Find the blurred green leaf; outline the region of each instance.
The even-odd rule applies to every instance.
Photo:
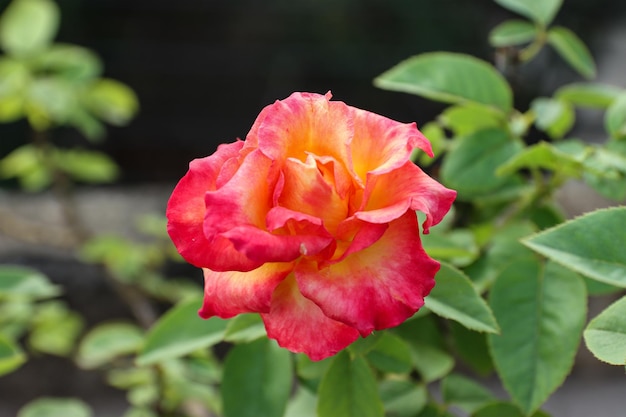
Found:
[[[527,43],[535,39],[538,33],[537,27],[531,23],[523,20],[508,20],[501,23],[490,31],[489,36],[489,43],[494,47],[499,47],[514,46]]]
[[[24,104],[24,100],[23,93],[29,81],[29,75],[28,68],[21,61],[5,58],[0,58],[0,122],[10,122],[18,119],[23,116]]]
[[[32,54],[41,50],[50,44],[57,32],[60,18],[59,10],[55,2],[50,0],[13,0],[6,9],[0,18],[0,45],[5,52],[17,55],[25,55]]]
[[[264,338],[248,344],[239,344],[232,348],[225,360],[222,387],[223,408],[225,417],[280,417],[284,414],[292,386],[292,369],[291,354],[286,350],[279,347],[275,341]]]
[[[456,145],[448,154],[444,160],[441,169],[441,179],[445,185],[458,191],[459,199],[466,199],[492,193],[499,188],[505,186],[511,179],[505,176],[496,176],[495,172],[498,167],[523,149],[522,144],[510,137],[506,131],[499,129],[489,129],[476,132],[459,139]]]
[[[91,183],[104,183],[113,182],[117,177],[119,173],[118,167],[110,157],[101,152],[76,149],[67,150],[57,149],[54,154],[55,162],[59,169],[65,172],[75,180]]]
[[[440,101],[448,103],[462,103],[471,102],[491,106],[506,112],[512,109],[512,90],[502,75],[491,65],[472,56],[460,54],[443,52],[433,52],[415,56],[404,61],[377,77],[373,82],[378,88],[415,94],[436,101]]]
[[[89,406],[80,399],[72,398],[64,398],[40,397],[30,402],[19,410],[17,417],[91,417],[93,414]]]
[[[422,380],[426,383],[432,382],[442,378],[454,369],[455,362],[453,357],[445,351],[434,345],[426,342],[414,342],[410,344],[411,352],[411,357],[414,365],[419,374],[422,376]]]
[[[25,299],[43,299],[56,297],[61,294],[61,288],[51,283],[47,277],[41,273],[31,268],[15,265],[0,265],[0,300],[20,298]]]
[[[457,135],[461,136],[473,133],[480,130],[495,127],[502,127],[506,125],[506,120],[503,114],[490,107],[473,103],[458,105],[447,108],[438,118],[441,124],[450,129]]]
[[[26,361],[26,357],[17,344],[0,334],[0,376],[10,373],[22,365]]]
[[[27,191],[38,191],[48,186],[52,180],[52,173],[49,167],[44,162],[39,150],[34,145],[28,144],[19,147],[13,150],[0,161],[0,178],[16,178],[19,180],[21,187]]]
[[[623,297],[612,304],[593,319],[589,323],[584,332],[584,339],[588,349],[600,360],[615,365],[626,365],[626,297]]]
[[[217,317],[206,320],[201,319],[197,312],[202,303],[202,298],[194,298],[182,302],[171,309],[159,319],[151,329],[146,337],[144,345],[136,361],[139,366],[144,366],[172,358],[183,356],[196,350],[206,348],[222,341],[226,327],[228,322]]]
[[[301,383],[313,392],[317,392],[319,384],[322,378],[325,374],[329,366],[333,359],[332,357],[319,361],[313,361],[304,354],[298,354],[296,357],[296,373],[299,378]]]
[[[322,417],[330,416],[337,417],[384,417],[383,404],[378,391],[375,377],[364,359],[359,356],[353,358],[344,350],[335,356],[320,385],[318,393],[318,401],[317,416]]]
[[[594,60],[586,46],[575,33],[568,29],[563,27],[558,26],[550,29],[548,33],[548,42],[570,66],[583,76],[589,79],[594,78],[596,74],[596,69]]]
[[[56,301],[50,301],[39,305],[34,314],[32,326],[28,341],[31,348],[40,352],[61,356],[67,356],[73,351],[76,341],[84,325],[84,321],[81,315],[70,310],[64,302]]]
[[[479,249],[474,239],[473,235],[469,230],[457,228],[448,232],[442,233],[435,233],[435,229],[431,229],[433,232],[422,236],[423,247],[428,254],[435,259],[442,261],[446,261],[456,266],[466,266],[475,260],[479,254]]]
[[[626,138],[626,93],[621,93],[611,104],[608,108],[605,115],[605,127],[610,136],[617,139],[621,139]]]
[[[410,159],[415,162],[424,167],[431,165],[435,160],[436,158],[441,157],[446,150],[447,144],[446,134],[439,124],[434,122],[430,122],[420,127],[420,129],[423,135],[427,137],[431,144],[435,158],[432,158],[419,148],[415,148],[413,151]]]
[[[530,415],[524,413],[516,406],[510,403],[499,401],[497,401],[486,405],[475,412],[471,417],[527,417]],[[549,415],[539,409],[529,417],[549,417]]]
[[[80,344],[76,360],[79,365],[86,369],[92,369],[106,364],[118,357],[134,353],[142,346],[143,340],[143,331],[135,325],[129,323],[115,322],[99,325],[91,330],[82,340]]]
[[[417,385],[409,381],[397,380],[385,380],[380,383],[379,388],[380,396],[383,402],[385,411],[387,416],[400,417],[413,417],[425,407],[428,399],[428,394],[425,385]]]
[[[552,139],[561,139],[565,134],[571,130],[575,120],[575,113],[571,104],[563,100],[540,97],[533,100],[531,104],[531,108],[536,118],[535,122],[536,126],[548,134]]]
[[[551,23],[561,6],[563,0],[494,0],[503,7],[520,14],[544,26],[547,26]]]
[[[383,332],[381,336],[371,350],[367,353],[366,357],[371,364],[378,369],[384,372],[395,373],[409,373],[412,367],[411,356],[408,344],[401,338],[389,332]]]
[[[97,55],[89,49],[71,44],[54,44],[41,53],[37,55],[33,64],[36,70],[57,74],[72,81],[79,81],[91,79],[100,75],[102,71],[102,63]]]
[[[285,412],[284,417],[317,417],[316,413],[317,403],[317,397],[314,395],[307,389],[299,387],[294,396],[290,399]]]
[[[437,283],[431,292],[425,299],[425,306],[438,315],[456,321],[473,330],[498,333],[498,326],[489,307],[483,298],[477,293],[470,280],[459,270],[442,262],[440,271],[436,275]]]
[[[29,122],[34,129],[39,131],[46,130],[55,125],[61,125],[65,124],[75,110],[78,104],[76,96],[76,89],[67,81],[59,78],[49,77],[34,79],[29,85],[25,107],[26,112]]]
[[[580,340],[586,316],[586,291],[584,283],[578,275],[550,261],[545,265],[536,259],[527,258],[514,261],[504,268],[491,289],[490,303],[501,329],[501,334],[488,334],[490,350],[499,376],[507,390],[526,415],[532,414],[562,383],[571,370]]]
[[[91,85],[85,93],[83,98],[88,108],[101,119],[113,125],[120,126],[126,125],[135,115],[139,108],[139,103],[137,97],[132,89],[126,85],[118,81],[110,79],[100,79]]]
[[[522,241],[528,247],[562,265],[598,281],[626,288],[626,253],[623,249],[626,245],[626,234],[621,232],[626,224],[626,206],[598,210],[569,221],[557,227],[541,232]]]
[[[456,406],[470,414],[486,404],[495,400],[495,396],[487,389],[482,386],[472,379],[466,377],[459,374],[450,374],[443,379],[441,383],[441,390],[444,403]]]
[[[488,375],[494,370],[493,362],[489,353],[487,342],[486,333],[482,333],[470,330],[455,321],[449,323],[453,346],[460,359],[474,371],[481,375]]]
[[[562,152],[557,148],[546,142],[540,142],[540,143],[530,146],[515,155],[496,170],[497,175],[509,175],[521,169],[527,168],[542,169],[548,169],[566,176],[576,178],[580,177],[583,172],[583,164],[581,160],[573,157],[569,154]]]
[[[229,320],[225,331],[224,338],[225,341],[235,343],[245,343],[253,341],[266,335],[265,326],[259,314],[241,314]]]
[[[554,95],[558,99],[566,101],[576,106],[583,107],[606,109],[610,106],[613,101],[618,97],[623,90],[621,88],[605,84],[595,83],[572,83],[559,88]]]

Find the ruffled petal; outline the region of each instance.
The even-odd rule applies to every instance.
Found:
[[[279,345],[293,352],[302,352],[306,354],[313,360],[321,360],[338,352],[356,340],[359,335],[358,331],[351,327],[325,316],[320,308],[314,303],[301,295],[293,275],[281,282],[273,294],[269,313],[261,314],[267,330],[268,337],[277,340]]]
[[[266,155],[273,160],[283,161],[289,157],[305,161],[309,153],[322,156],[331,156],[345,164],[347,163],[349,142],[352,137],[352,118],[348,106],[338,101],[330,101],[330,93],[323,95],[311,93],[294,93],[285,99],[277,102],[265,108],[262,113],[263,120],[254,125],[252,134],[247,137],[250,142],[250,146],[257,146]]]
[[[280,206],[316,217],[322,220],[326,229],[332,233],[340,222],[346,218],[348,211],[347,201],[340,198],[334,187],[334,176],[329,172],[325,172],[319,169],[315,160],[309,156],[305,163],[291,158],[286,160],[283,167],[284,185],[277,202]]]
[[[367,222],[380,223],[386,223],[398,218],[408,210],[417,210],[426,214],[426,219],[422,225],[424,233],[428,233],[430,227],[440,222],[449,210],[456,197],[456,191],[446,188],[426,174],[418,167],[409,161],[400,168],[384,174],[368,174],[366,187],[364,193],[362,207],[354,216]]]
[[[203,268],[205,282],[204,289],[204,300],[203,305],[199,312],[200,316],[205,319],[214,316],[229,318],[242,313],[256,312],[263,313],[269,313],[272,294],[281,281],[293,270],[293,264],[287,263],[268,263],[254,270],[247,272],[218,272]]]
[[[309,299],[319,306],[326,316],[356,328],[362,336],[367,336],[375,329],[383,329],[398,325],[411,316],[423,305],[425,297],[435,284],[434,277],[439,268],[439,263],[430,258],[422,248],[417,229],[417,218],[415,212],[407,212],[404,216],[390,223],[386,232],[376,243],[361,251],[353,253],[340,262],[319,269],[316,263],[304,260],[296,265],[295,274],[299,288],[303,296]]]
[[[351,143],[351,152],[352,166],[357,177],[364,182],[368,173],[380,174],[388,172],[401,166],[408,160],[414,148],[419,148],[425,151],[429,156],[433,156],[431,144],[417,128],[416,123],[404,124],[370,112],[355,108],[351,108],[353,112],[354,122],[354,136]]]
[[[205,198],[205,192],[216,190],[218,177],[226,177],[235,171],[231,168],[237,159],[239,150],[243,147],[243,142],[239,141],[230,144],[220,145],[215,153],[209,157],[193,160],[189,166],[189,170],[176,186],[168,202],[166,213],[168,221],[167,230],[179,253],[191,264],[200,267],[217,266],[213,263],[219,258],[225,269],[235,264],[244,269],[254,269],[258,264],[237,253],[229,242],[213,242],[205,237],[203,230],[203,224],[206,211]]]

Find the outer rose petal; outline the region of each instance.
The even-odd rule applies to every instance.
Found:
[[[439,263],[430,258],[424,251],[419,238],[416,214],[410,210],[402,217],[390,223],[389,228],[377,242],[366,249],[352,254],[341,262],[319,269],[314,262],[301,261],[296,267],[295,274],[299,288],[303,296],[315,302],[327,316],[355,328],[365,337],[373,330],[388,328],[398,325],[415,313],[424,303],[423,299],[430,291],[434,285],[434,277],[439,268]]]
[[[250,260],[235,250],[230,242],[222,240],[212,242],[207,239],[203,232],[203,225],[206,209],[204,198],[205,192],[217,189],[216,181],[219,176],[225,176],[224,166],[230,167],[232,162],[237,158],[239,150],[243,147],[243,142],[239,141],[230,144],[220,145],[215,153],[208,157],[192,161],[189,166],[189,170],[176,186],[168,202],[166,213],[168,220],[168,232],[179,253],[190,263],[199,267],[213,267],[219,269],[231,269],[235,266],[243,270],[256,268],[259,264]]]
[[[348,164],[348,146],[353,134],[352,127],[352,119],[349,107],[342,102],[330,101],[330,93],[325,96],[312,93],[293,93],[292,95],[267,107],[262,112],[263,120],[253,126],[256,136],[252,133],[247,138],[252,146],[257,146],[266,155],[273,160],[283,161],[287,158],[292,157],[304,161],[309,153],[321,156],[331,156],[345,164]]]
[[[409,158],[414,148],[418,147],[426,152],[429,156],[433,156],[432,148],[430,143],[417,128],[415,123],[404,124],[367,111],[351,107],[354,117],[354,136],[351,143],[351,151],[352,165],[355,173],[361,181],[365,181],[367,172],[381,174],[402,166]]]
[[[421,211],[426,214],[426,219],[423,224],[424,233],[428,233],[429,227],[440,222],[449,210],[456,196],[456,192],[446,188],[423,172],[420,168],[409,161],[400,168],[384,174],[369,174],[363,198],[362,208],[354,216],[367,222],[380,223],[385,223],[402,216],[408,209]]]
[[[205,282],[204,291],[204,303],[199,312],[201,317],[206,318],[217,316],[224,318],[229,318],[241,313],[258,312],[269,312],[272,294],[277,286],[293,269],[293,264],[273,263],[268,263],[255,270],[247,272],[217,272],[203,268]]]
[[[293,275],[291,275],[276,288],[272,298],[270,312],[262,315],[267,331],[268,337],[277,340],[279,345],[293,352],[302,352],[306,354],[313,360],[321,360],[338,352],[356,340],[359,335],[358,331],[351,327],[325,316],[322,311],[316,304],[302,296],[299,291]]]

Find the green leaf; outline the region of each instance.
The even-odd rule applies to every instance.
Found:
[[[589,323],[584,332],[584,339],[588,349],[600,360],[615,365],[626,365],[626,297],[623,297],[612,304],[593,319]]]
[[[508,175],[525,168],[544,169],[548,169],[566,176],[577,178],[581,176],[583,171],[583,165],[582,161],[565,152],[561,152],[558,148],[546,142],[540,142],[540,143],[530,146],[515,155],[509,160],[498,168],[497,175]]]
[[[450,322],[450,331],[454,348],[460,359],[477,373],[484,376],[490,374],[494,368],[492,360],[488,350],[487,339],[487,334],[472,331],[461,325],[455,322]]]
[[[513,404],[499,401],[501,402],[495,402],[488,404],[478,410],[470,417],[528,417],[527,415],[523,414],[521,410]],[[538,411],[534,412],[530,417],[549,417],[549,415],[539,409]]]
[[[622,93],[616,98],[608,108],[605,117],[605,128],[611,137],[618,139],[626,137],[626,93]]]
[[[5,52],[18,55],[26,55],[40,51],[50,44],[57,32],[60,16],[59,10],[55,2],[50,0],[14,0],[7,7],[0,19],[0,45]]]
[[[108,156],[101,152],[75,149],[69,150],[64,150],[58,149],[54,156],[58,168],[70,175],[73,179],[89,183],[105,183],[112,182],[118,177],[119,171],[118,167],[114,161]]]
[[[226,327],[227,321],[214,317],[204,320],[199,317],[197,312],[202,303],[202,298],[194,298],[182,302],[171,309],[157,321],[146,336],[145,343],[136,361],[139,366],[143,366],[185,355],[197,350],[206,348],[222,341]]]
[[[404,61],[377,77],[373,82],[378,88],[415,94],[436,101],[448,103],[464,103],[471,102],[494,107],[507,112],[512,109],[512,90],[502,75],[491,65],[472,56],[460,54],[443,52],[434,52],[414,56]]]
[[[558,99],[566,101],[576,106],[594,108],[604,109],[608,108],[611,104],[620,94],[623,90],[617,87],[605,84],[597,83],[572,83],[559,88],[554,95]]]
[[[568,29],[563,27],[558,26],[550,29],[548,33],[548,42],[570,66],[583,76],[589,79],[594,78],[596,74],[596,70],[595,63],[591,54],[585,45],[575,33]]]
[[[34,64],[35,68],[40,71],[52,72],[73,81],[81,81],[91,79],[100,75],[102,71],[102,63],[97,55],[89,49],[75,45],[65,44],[54,44],[36,57]]]
[[[30,84],[27,95],[26,109],[29,122],[35,130],[46,130],[55,125],[64,125],[68,120],[77,107],[78,103],[76,93],[76,88],[67,81],[60,78],[47,77],[33,80]]]
[[[535,123],[537,127],[549,134],[552,139],[561,139],[573,126],[575,119],[575,113],[571,104],[563,100],[541,97],[536,99],[531,103],[531,107],[536,118]]]
[[[367,358],[372,365],[383,372],[396,373],[409,373],[412,367],[410,348],[407,343],[401,338],[389,332],[383,332],[381,336],[377,341],[373,348],[367,354]]]
[[[0,376],[10,373],[21,366],[26,361],[26,357],[17,344],[0,334]]]
[[[412,153],[410,159],[415,162],[417,162],[420,166],[425,167],[429,166],[435,161],[437,157],[441,157],[442,154],[446,152],[448,143],[446,137],[446,135],[442,127],[437,122],[429,122],[420,127],[420,129],[423,135],[427,137],[431,144],[433,152],[436,158],[432,158],[419,148],[415,148]]]
[[[489,43],[494,47],[499,47],[514,46],[527,43],[535,39],[538,33],[537,27],[531,23],[523,20],[508,20],[493,28],[489,34]]]
[[[422,243],[425,250],[432,258],[443,261],[447,261],[456,266],[465,266],[473,262],[479,255],[479,249],[470,230],[462,229],[455,229],[451,231],[443,233],[436,233],[434,228],[431,233],[422,236]]]
[[[468,277],[459,270],[449,265],[443,263],[440,270],[436,276],[436,284],[432,291],[425,299],[425,306],[439,316],[457,321],[472,330],[497,333],[498,325],[489,307],[485,301],[476,291]]]
[[[365,360],[359,356],[351,359],[349,354],[344,350],[335,357],[321,382],[319,389],[317,415],[321,417],[331,416],[336,417],[384,417],[383,404],[379,394],[375,378]]]
[[[0,178],[10,178],[15,177],[20,181],[20,185],[27,191],[38,191],[49,185],[52,179],[52,174],[50,170],[44,162],[39,150],[34,145],[28,144],[16,148],[0,161]]]
[[[450,374],[443,379],[441,383],[441,390],[444,403],[456,406],[470,414],[476,410],[482,407],[486,404],[495,400],[495,396],[488,390],[473,380],[458,374]]]
[[[562,0],[494,0],[503,7],[520,14],[544,26],[548,26],[551,23],[562,4]]]
[[[286,409],[284,417],[316,417],[317,397],[314,395],[307,389],[299,387],[296,393],[289,402]]]
[[[139,109],[139,102],[137,97],[133,90],[127,85],[115,80],[109,79],[100,79],[92,85],[86,92],[83,98],[86,104],[94,114],[103,120],[113,125],[119,126],[123,126],[129,123]]]
[[[523,149],[522,145],[518,141],[511,138],[506,131],[498,129],[489,129],[476,132],[459,139],[456,147],[451,150],[443,162],[441,170],[441,178],[445,185],[458,191],[460,199],[467,199],[492,193],[496,190],[506,185],[512,179],[504,176],[496,176],[495,171],[501,165]]]
[[[0,265],[0,300],[5,299],[13,299],[17,298],[24,299],[43,299],[55,297],[61,294],[61,287],[52,284],[46,276],[36,270],[26,267],[15,265]]]
[[[626,206],[606,209],[597,210],[525,239],[522,243],[539,253],[566,267],[598,281],[626,288],[626,253],[623,249],[626,245],[626,234],[620,232],[626,223]]]
[[[64,398],[40,397],[30,402],[19,410],[17,417],[89,417],[93,415],[92,411],[89,406],[80,399],[72,398]]]
[[[319,361],[312,361],[309,357],[304,354],[298,354],[296,357],[296,372],[303,386],[307,387],[311,392],[317,392],[319,385],[329,366],[333,359],[332,357]]]
[[[28,341],[31,348],[40,352],[62,356],[68,356],[74,349],[75,343],[84,326],[84,322],[81,315],[70,310],[65,303],[55,300],[40,304],[35,313],[33,319],[33,327],[31,330]]]
[[[428,394],[425,385],[417,385],[409,381],[397,380],[385,380],[380,383],[379,390],[380,396],[383,402],[386,415],[396,417],[413,417],[418,413],[423,410],[426,405],[428,398]]]
[[[224,341],[235,343],[248,343],[266,335],[265,326],[259,314],[241,314],[229,320],[224,335]]]
[[[251,343],[236,345],[229,353],[224,364],[222,391],[224,413],[225,417],[279,417],[283,416],[292,386],[292,367],[291,356],[289,352],[277,346],[275,342],[268,339],[260,339]]]
[[[83,339],[80,344],[77,357],[77,361],[80,366],[87,369],[92,369],[106,364],[118,357],[134,353],[140,348],[143,342],[143,331],[131,323],[112,322],[99,325],[91,330]]]
[[[454,131],[455,135],[461,136],[473,133],[479,130],[495,127],[502,127],[506,125],[506,119],[502,113],[493,109],[492,107],[470,103],[448,107],[438,118],[439,122],[446,127]]]
[[[532,414],[564,380],[572,368],[586,316],[586,294],[584,282],[578,275],[554,263],[543,264],[534,259],[523,259],[511,263],[502,272],[491,289],[490,302],[501,329],[501,335],[490,334],[488,338],[490,349],[498,373],[506,389],[527,415]]]
[[[443,350],[429,343],[423,342],[413,342],[410,346],[413,363],[425,383],[429,383],[440,379],[453,370],[455,361],[453,357]]]

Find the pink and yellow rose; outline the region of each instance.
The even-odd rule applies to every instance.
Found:
[[[337,353],[361,336],[365,337],[373,331],[399,325],[419,309],[433,286],[439,264],[426,254],[421,245],[416,210],[425,213],[424,232],[444,218],[457,194],[441,185],[408,160],[416,146],[432,156],[431,145],[414,124],[404,124],[330,99],[330,94],[294,93],[290,97],[265,107],[257,118],[245,140],[221,145],[213,155],[192,161],[188,171],[175,188],[167,207],[168,231],[180,254],[191,264],[204,269],[205,295],[200,314],[204,319],[214,316],[228,318],[243,313],[260,313],[270,337],[289,350],[306,353],[314,361]]]

